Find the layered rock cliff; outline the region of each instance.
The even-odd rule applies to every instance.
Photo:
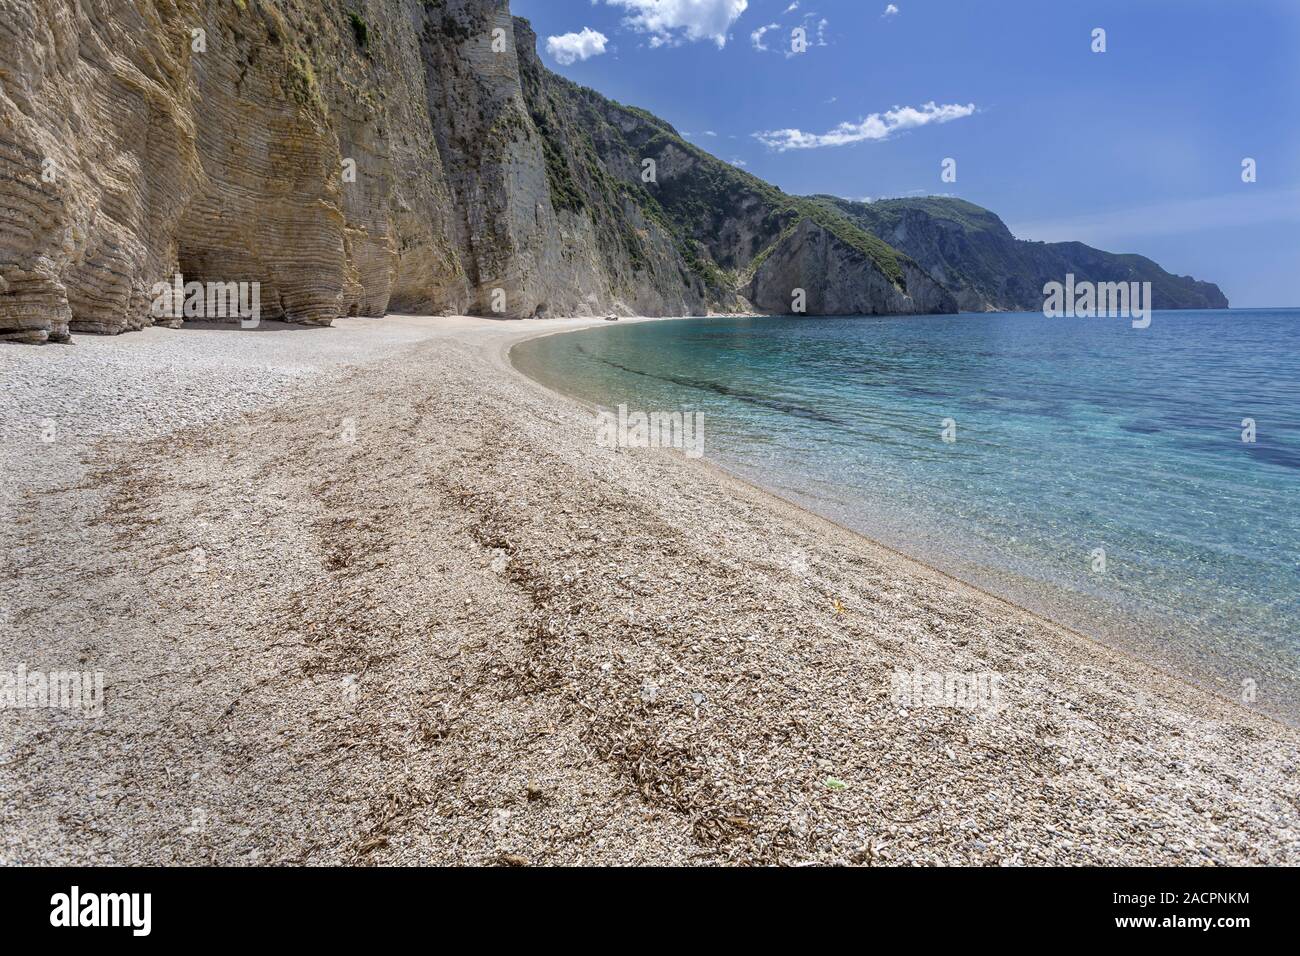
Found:
[[[0,0],[0,207],[0,330],[14,337],[62,339],[71,331],[118,332],[150,323],[151,287],[180,271],[190,281],[260,281],[263,317],[324,324],[344,314],[379,314],[388,308],[457,307],[470,297],[464,268],[459,258],[447,177],[435,149],[418,40],[423,25],[417,16],[395,17],[362,40],[339,4],[246,1]]]
[[[664,314],[743,309],[755,259],[804,217],[798,201],[688,145],[665,123],[568,83],[542,68],[528,24],[511,17],[504,0],[166,0],[0,0],[0,336],[30,341],[63,340],[72,332],[119,332],[151,324],[151,290],[180,272],[188,282],[260,282],[262,316],[323,325],[342,315],[376,315],[392,310],[529,316],[610,312]],[[904,283],[931,292],[920,270],[896,268],[893,251],[843,222],[854,241],[830,243],[841,291],[812,301],[857,301],[877,311],[921,308]],[[769,305],[789,304],[793,287],[819,288],[820,276],[775,255],[759,286],[791,285]],[[645,159],[657,161],[657,176],[644,182]]]
[[[941,197],[883,200],[866,204],[827,196],[817,196],[816,201],[914,258],[937,280],[954,294],[963,311],[1039,311],[1043,305],[1043,284],[1062,281],[1071,272],[1079,280],[1098,282],[1151,282],[1155,309],[1228,309],[1228,301],[1216,284],[1170,274],[1147,257],[1107,253],[1077,242],[1047,243],[1017,240],[998,216],[986,209],[960,199]]]
[[[187,281],[260,283],[261,317],[327,325],[337,317],[398,311],[495,315],[690,314],[751,309],[814,314],[952,311],[959,303],[1021,300],[988,276],[971,283],[929,245],[831,202],[794,197],[694,147],[658,118],[566,81],[542,67],[531,28],[510,14],[505,0],[0,0],[0,339],[59,342],[74,332],[114,333],[181,319],[151,311],[154,286],[179,274]]]

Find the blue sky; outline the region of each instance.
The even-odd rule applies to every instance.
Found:
[[[1108,250],[1146,254],[1171,271],[1218,282],[1236,307],[1300,305],[1300,0],[894,0],[790,0],[511,0],[512,11],[533,21],[547,66],[617,100],[650,109],[704,148],[795,194],[828,193],[855,198],[951,193],[994,210],[1024,239],[1077,239]],[[790,56],[795,27],[806,29],[808,50]],[[1242,183],[1242,161],[1249,156],[1257,163],[1257,182]],[[957,182],[941,182],[941,163],[955,158]],[[1095,28],[1105,29],[1106,53],[1091,52]]]

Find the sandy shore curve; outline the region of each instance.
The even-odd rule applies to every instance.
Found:
[[[106,682],[102,716],[57,709],[0,709],[0,860],[6,863],[937,864],[1300,863],[1300,734],[867,541],[705,464],[669,452],[599,448],[589,412],[514,371],[507,352],[520,338],[598,324],[594,319],[505,324],[476,318],[348,319],[327,330],[158,329],[63,347],[0,350],[6,402],[1,669],[99,671]],[[897,674],[998,674],[997,709],[897,705]]]

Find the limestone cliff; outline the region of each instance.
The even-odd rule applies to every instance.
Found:
[[[955,308],[955,301],[913,261],[841,216],[807,199],[792,196],[686,142],[670,124],[639,109],[620,104],[540,69],[527,45],[526,88],[552,119],[540,118],[538,124],[548,138],[553,137],[560,176],[573,169],[583,181],[599,183],[607,205],[627,210],[662,229],[675,241],[682,281],[700,292],[711,308],[727,310],[755,308],[775,313],[792,313],[795,293],[804,289],[807,314],[859,314],[939,312]],[[624,228],[619,235],[629,255],[639,260],[639,230]],[[576,154],[574,139],[562,130],[580,131]],[[563,193],[571,186],[563,181],[554,187]],[[651,273],[661,268],[651,261]]]
[[[150,323],[150,288],[180,271],[188,280],[260,281],[263,317],[325,324],[344,314],[379,314],[389,308],[457,308],[469,300],[469,286],[456,248],[448,183],[433,138],[418,40],[423,24],[414,3],[362,38],[339,4],[242,0],[0,0],[0,208],[0,332],[27,339],[64,339],[70,331],[117,332]]]
[[[748,308],[740,293],[752,261],[802,216],[797,201],[690,146],[659,120],[567,83],[542,68],[528,24],[512,18],[503,0],[0,0],[0,337],[30,341],[63,340],[72,332],[120,332],[151,324],[151,289],[179,272],[186,280],[260,283],[262,316],[323,325],[342,315],[377,315],[389,310],[499,314],[509,317],[606,312],[672,314]],[[895,300],[871,255],[864,257],[860,300],[879,308],[867,286]],[[657,182],[641,179],[646,157],[659,162]]]
[[[531,27],[510,15],[506,0],[0,0],[0,340],[61,341],[74,332],[114,333],[180,318],[151,315],[152,289],[180,273],[187,281],[260,283],[261,317],[316,324],[395,311],[497,315],[687,314],[757,308],[788,313],[797,288],[806,290],[809,314],[948,311],[957,301],[926,271],[947,268],[943,258],[905,254],[835,205],[792,196],[690,145],[664,121],[569,82],[542,67]]]
[[[899,260],[904,281],[896,283],[879,270],[872,269],[865,254],[811,219],[803,219],[776,243],[757,266],[746,291],[750,300],[761,310],[784,315],[798,311],[816,315],[860,315],[958,311],[955,298],[908,258]],[[794,302],[792,290],[802,290],[798,308]]]

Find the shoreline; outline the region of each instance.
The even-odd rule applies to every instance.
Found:
[[[702,469],[712,480],[723,482],[734,490],[744,490],[756,504],[794,511],[829,530],[859,539],[874,548],[880,549],[911,565],[919,572],[925,572],[1004,605],[1045,625],[1105,650],[1123,655],[1137,664],[1148,667],[1172,680],[1189,685],[1243,711],[1262,715],[1284,727],[1300,730],[1300,723],[1268,710],[1249,708],[1192,673],[1182,673],[1161,661],[1147,658],[1138,647],[1126,646],[1122,637],[1090,634],[1046,611],[1035,610],[1020,603],[1015,597],[948,571],[903,547],[889,544],[783,495],[779,490],[768,487],[727,469],[724,465],[707,458],[693,459],[669,449],[685,467]],[[597,405],[531,376],[517,365],[511,356],[516,346],[534,339],[570,333],[581,329],[555,329],[521,336],[503,347],[499,357],[505,367],[562,400],[570,402],[593,415],[600,409]],[[636,317],[635,321],[669,321],[685,317]],[[706,318],[734,318],[738,316],[719,315]]]
[[[803,864],[1297,864],[1299,733],[945,575],[705,462],[641,451],[596,449],[579,406],[515,370],[507,352],[519,338],[602,324],[603,319],[524,322],[391,316],[322,330],[248,337],[219,331],[149,333],[147,358],[98,342],[70,351],[59,376],[23,376],[17,404],[87,425],[119,421],[120,407],[97,418],[89,382],[143,416],[127,433],[59,447],[58,470],[31,473],[5,531],[11,615],[0,658],[52,670],[79,661],[106,674],[106,714],[89,724],[62,712],[7,714],[0,750],[0,859],[8,863],[262,863]],[[997,712],[896,704],[890,676],[901,672],[1001,673],[1004,697]],[[205,419],[224,395],[261,397]],[[176,381],[137,372],[152,361],[177,370]],[[6,451],[33,458],[39,447],[16,435]],[[301,376],[265,380],[290,358]]]

